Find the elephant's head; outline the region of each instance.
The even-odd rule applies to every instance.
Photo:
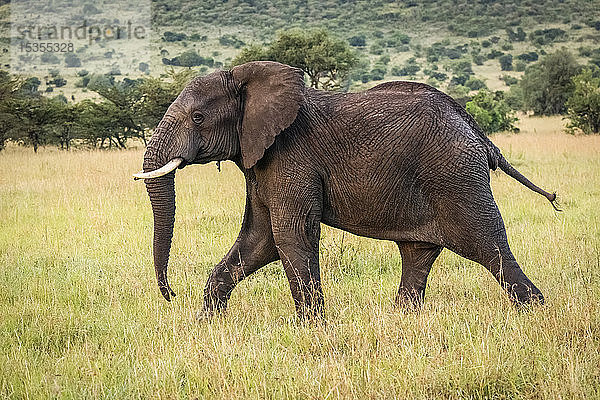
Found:
[[[273,144],[276,135],[293,123],[302,104],[304,85],[302,71],[282,64],[271,62],[253,62],[238,66],[229,71],[222,71],[193,79],[171,105],[155,130],[144,155],[143,172],[135,175],[139,179],[144,179],[151,202],[154,219],[154,235],[153,244],[154,264],[160,290],[167,301],[174,295],[167,281],[167,267],[173,231],[175,208],[174,169],[190,164],[227,160],[233,160],[247,169],[252,168],[262,157],[266,149]]]

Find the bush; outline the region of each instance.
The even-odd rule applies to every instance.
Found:
[[[144,62],[140,62],[138,66],[138,69],[143,73],[149,73],[149,64]]]
[[[507,28],[506,30],[508,37],[509,41],[514,42],[520,42],[525,40],[526,38],[526,34],[522,28],[518,26],[517,32],[514,32],[511,28]]]
[[[188,50],[180,55],[175,57],[171,59],[165,58],[162,59],[163,64],[167,65],[187,67],[191,67],[203,65],[210,67],[214,67],[214,59],[200,56],[193,50]]]
[[[183,33],[176,33],[169,31],[165,31],[163,34],[162,40],[166,42],[170,42],[183,41],[187,39],[187,35]]]
[[[567,127],[567,132],[573,133],[575,129],[579,129],[585,134],[596,134],[600,133],[600,77],[594,77],[593,73],[591,69],[586,69],[572,78],[574,89],[573,93],[568,99],[566,103],[568,117],[570,121]]]
[[[451,65],[451,69],[454,74],[459,75],[464,75],[469,76],[473,74],[472,65],[470,61],[468,60],[461,60]]]
[[[516,60],[514,67],[515,71],[520,72],[521,72],[525,71],[527,66],[525,62],[520,60],[518,60],[517,62]]]
[[[483,65],[486,60],[485,56],[484,56],[480,54],[476,54],[472,55],[472,57],[473,62],[477,65]]]
[[[448,78],[447,74],[436,71],[431,70],[427,69],[428,70],[424,70],[424,73],[431,78],[434,79],[439,82],[443,82],[447,80]]]
[[[40,57],[41,62],[45,64],[58,64],[60,63],[60,59],[53,53],[45,52],[47,53],[43,53]]]
[[[530,33],[529,38],[533,43],[540,46],[545,45],[552,43],[556,41],[562,41],[566,40],[567,36],[566,31],[558,28],[551,28],[547,29],[537,30]]]
[[[539,57],[537,52],[536,54],[535,50],[527,53],[523,53],[517,56],[517,59],[520,60],[527,62],[532,62],[537,61]]]
[[[349,44],[354,47],[362,47],[366,46],[366,39],[365,35],[355,35],[357,36],[353,36],[348,39]]]
[[[487,87],[484,81],[483,80],[472,77],[470,77],[465,83],[464,85],[470,89],[473,90],[479,90]]]
[[[382,46],[376,43],[370,47],[370,53],[374,55],[382,55],[384,50]]]
[[[447,89],[447,94],[454,98],[456,101],[464,107],[470,99],[469,94],[470,90],[466,87],[462,85],[451,82]]]
[[[519,79],[509,75],[503,75],[500,79],[508,86],[510,86],[518,84],[519,80]]]
[[[502,52],[495,49],[494,49],[489,53],[487,54],[487,58],[489,59],[493,59],[498,58],[504,55],[505,53]]]
[[[498,58],[501,68],[501,70],[505,71],[509,71],[513,70],[513,64],[512,66],[513,56],[510,54],[504,54]]]
[[[61,77],[56,77],[56,78],[48,82],[48,84],[56,86],[57,88],[65,86],[67,83],[66,79],[65,79]]]
[[[499,91],[492,93],[487,90],[482,90],[474,96],[472,100],[466,103],[466,110],[475,120],[481,129],[487,134],[504,131],[517,132],[518,128],[513,124],[518,120],[514,115],[513,111],[504,99],[503,92]]]
[[[234,35],[224,35],[219,38],[219,43],[224,46],[231,47],[238,49],[245,45],[245,43]]]
[[[410,43],[410,38],[408,35],[401,33],[394,33],[392,36],[386,39],[385,43],[387,47],[397,47],[402,45],[406,45]]]
[[[387,55],[383,55],[378,59],[377,63],[380,64],[386,65],[389,64],[390,60],[390,57]]]
[[[379,80],[383,80],[386,73],[387,72],[387,68],[383,65],[375,65],[373,69],[371,70],[370,75],[371,80],[375,80],[375,81]]]
[[[544,115],[562,114],[566,112],[566,108],[565,103],[575,88],[571,78],[580,71],[580,67],[577,63],[574,57],[567,49],[564,48],[546,56],[539,62],[527,68],[520,84],[523,90],[523,94],[524,104],[527,109],[532,110],[537,114]]]
[[[523,91],[520,85],[514,85],[510,87],[509,91],[505,93],[504,97],[506,102],[510,107],[511,109],[516,110],[520,110],[524,109]]]
[[[65,56],[65,63],[67,67],[72,68],[80,67],[81,66],[81,62],[78,56],[73,53],[67,53]]]
[[[419,64],[417,63],[415,58],[413,57],[406,62],[402,67],[398,66],[394,66],[391,70],[391,74],[395,76],[412,76],[416,74],[421,68]]]

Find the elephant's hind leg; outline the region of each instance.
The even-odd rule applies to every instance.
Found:
[[[271,262],[275,261],[279,258],[273,237],[268,209],[252,199],[248,197],[242,228],[236,241],[224,258],[214,268],[207,282],[204,293],[204,311],[209,316],[217,312],[225,311],[229,297],[237,284],[246,277]]]
[[[529,279],[524,273],[517,262],[508,244],[505,228],[502,218],[490,194],[486,209],[473,209],[465,213],[456,212],[457,217],[452,225],[447,226],[446,236],[449,240],[445,247],[468,259],[479,263],[488,269],[514,302],[518,304],[529,303],[533,301],[543,302],[543,296],[541,292]]]
[[[400,287],[396,299],[397,305],[407,305],[410,307],[419,307],[423,302],[427,279],[433,263],[440,253],[443,247],[434,244],[423,242],[397,242],[402,258],[402,274]]]

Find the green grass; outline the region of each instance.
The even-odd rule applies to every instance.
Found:
[[[222,257],[237,236],[243,209],[244,190],[242,174],[229,162],[219,175],[214,165],[189,167],[177,173],[177,216],[170,271],[177,298],[168,304],[158,294],[151,259],[151,213],[144,186],[130,177],[141,165],[142,151],[64,152],[48,149],[34,155],[30,149],[10,148],[0,155],[0,398],[361,398],[600,398],[600,137],[576,137],[561,133],[561,119],[524,119],[520,135],[496,135],[493,139],[520,171],[545,188],[558,191],[564,212],[557,215],[546,201],[501,173],[492,175],[493,190],[506,222],[510,243],[524,270],[545,294],[547,305],[520,312],[513,308],[488,271],[445,250],[434,265],[423,310],[419,313],[401,312],[392,306],[401,271],[401,259],[394,244],[357,237],[328,228],[322,233],[321,256],[328,325],[306,326],[296,324],[289,287],[279,263],[272,264],[239,285],[231,299],[228,316],[209,323],[195,321],[195,313],[201,308],[203,287],[211,268]]]

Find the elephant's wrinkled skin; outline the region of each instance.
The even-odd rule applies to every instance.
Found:
[[[523,273],[509,247],[504,225],[490,188],[490,170],[498,167],[531,189],[554,201],[555,196],[535,186],[513,168],[460,105],[447,95],[424,84],[409,82],[388,82],[361,93],[335,93],[305,88],[302,71],[278,63],[254,62],[192,80],[170,107],[154,133],[144,156],[144,172],[153,171],[179,156],[184,160],[182,165],[224,160],[233,160],[245,175],[247,199],[244,218],[238,238],[231,249],[210,275],[205,290],[205,310],[208,315],[225,310],[228,298],[237,283],[266,264],[281,258],[288,279],[298,315],[302,317],[321,316],[324,306],[320,277],[318,249],[321,223],[363,236],[397,242],[402,257],[402,275],[397,301],[415,305],[422,301],[429,271],[443,247],[485,266],[517,304],[544,300],[541,292]],[[173,294],[166,275],[174,221],[175,199],[173,171],[163,176],[145,180],[154,213],[154,263],[161,292],[168,301]]]

